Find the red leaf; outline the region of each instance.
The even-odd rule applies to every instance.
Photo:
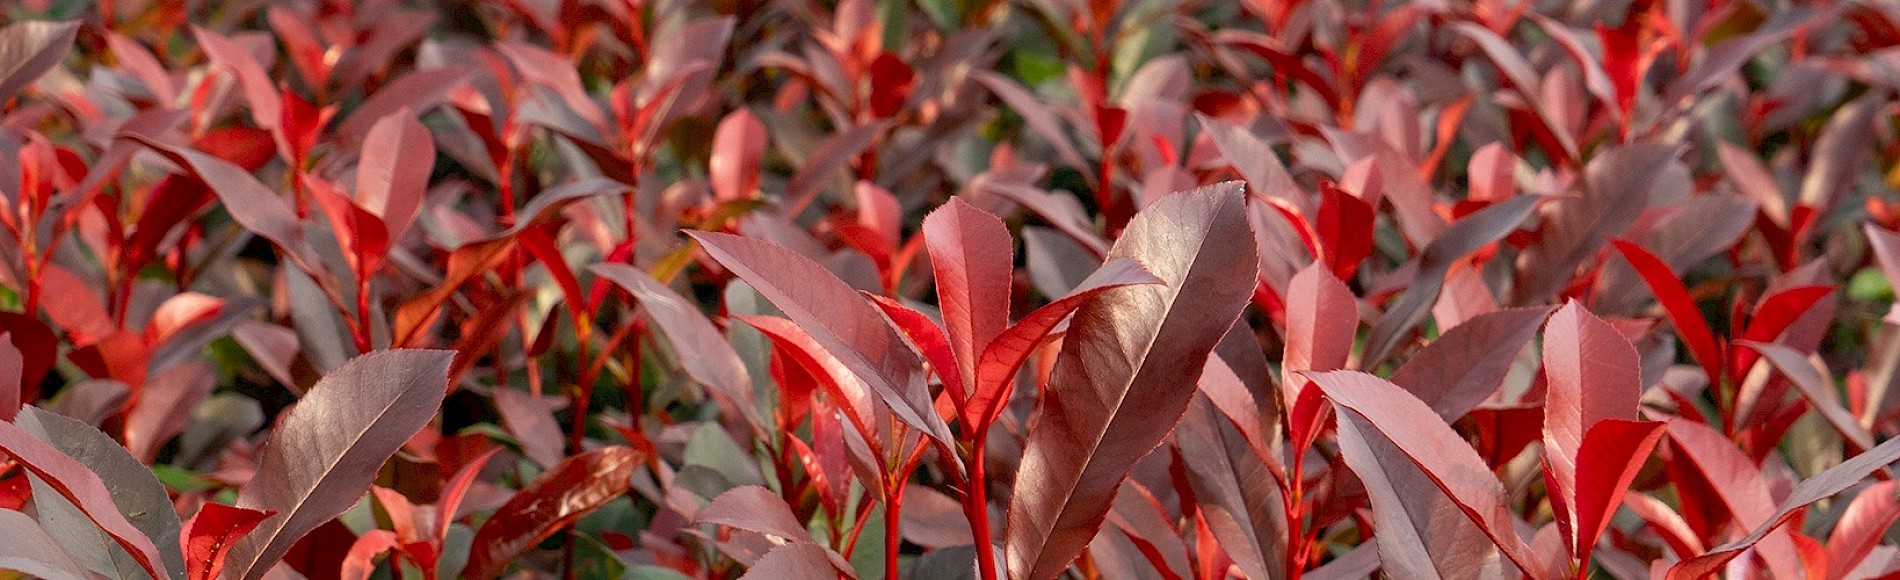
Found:
[[[1685,560],[1670,568],[1668,575],[1669,580],[1684,580],[1707,577],[1722,569],[1727,563],[1777,530],[1801,508],[1839,493],[1859,482],[1872,472],[1900,460],[1900,439],[1892,439],[1798,483],[1772,513],[1762,513],[1747,519],[1759,521],[1748,536],[1717,547],[1706,554]],[[1783,558],[1778,554],[1763,553],[1776,577],[1799,577],[1795,570],[1781,568],[1798,563],[1793,557]],[[1670,423],[1670,436],[1675,440],[1680,420]]]
[[[712,150],[708,165],[714,193],[718,200],[725,201],[751,199],[757,196],[762,159],[768,143],[764,126],[749,109],[741,108],[726,116],[718,125],[713,136]]]
[[[1547,386],[1543,427],[1544,461],[1547,484],[1552,489],[1553,507],[1558,513],[1558,523],[1572,554],[1587,553],[1580,535],[1581,516],[1576,494],[1581,476],[1580,455],[1585,435],[1603,420],[1635,420],[1642,386],[1640,360],[1636,351],[1616,329],[1572,301],[1557,311],[1546,324],[1543,356]]]
[[[517,236],[518,243],[541,264],[550,277],[554,279],[561,292],[570,315],[577,327],[582,324],[590,324],[591,314],[587,307],[587,296],[556,243],[557,225],[548,225],[523,229]]]
[[[243,91],[257,127],[268,129],[277,128],[282,117],[280,96],[268,73],[249,50],[233,40],[193,24],[192,29],[193,36],[211,62],[230,71]]]
[[[143,569],[157,578],[167,578],[166,568],[160,553],[149,537],[129,522],[119,510],[105,482],[83,464],[11,422],[0,422],[0,447],[20,465],[43,481],[100,527],[115,543],[124,548]]]
[[[1308,381],[1300,372],[1311,370],[1332,370],[1344,368],[1351,353],[1359,322],[1356,297],[1344,283],[1316,261],[1296,274],[1288,285],[1284,354],[1282,365],[1282,386],[1288,410],[1288,437],[1297,454],[1308,448],[1321,431],[1324,407],[1319,391],[1307,388]]]
[[[873,115],[882,118],[892,117],[900,113],[909,98],[916,81],[916,75],[911,66],[900,57],[887,51],[879,54],[869,65],[870,92],[869,104]]]
[[[210,186],[233,219],[246,229],[266,238],[293,260],[304,260],[315,253],[309,249],[295,210],[285,198],[265,186],[241,166],[197,150],[169,146],[145,136],[130,134],[125,137],[139,141],[189,170]],[[318,271],[307,266],[306,271]]]
[[[1573,137],[1563,129],[1563,125],[1539,96],[1542,88],[1538,75],[1516,48],[1496,34],[1477,24],[1466,22],[1460,22],[1450,25],[1453,31],[1474,41],[1497,68],[1503,77],[1525,100],[1540,123],[1535,129],[1555,141],[1557,146],[1551,154],[1560,156],[1560,163],[1581,158]]]
[[[963,382],[958,388],[965,393],[978,393],[976,365],[989,346],[1008,326],[1013,270],[1014,242],[1001,219],[966,202],[960,197],[954,197],[931,213],[923,220],[922,232],[935,276],[938,303]]]
[[[925,358],[944,383],[954,403],[961,409],[968,397],[962,386],[963,381],[949,342],[942,329],[926,315],[903,305],[889,298],[865,292],[865,296],[885,314]]]
[[[1843,578],[1869,555],[1875,546],[1880,544],[1888,530],[1896,520],[1900,520],[1900,495],[1900,481],[1886,481],[1869,486],[1862,490],[1842,512],[1826,542],[1828,578],[1837,580]]]
[[[386,254],[391,240],[381,219],[343,194],[332,184],[309,175],[303,175],[304,184],[330,223],[347,260],[359,279],[366,279],[379,270]]]
[[[428,187],[428,179],[435,164],[436,150],[428,129],[416,120],[415,116],[408,108],[403,108],[380,119],[370,128],[363,144],[356,172],[355,203],[378,218],[387,230],[387,239],[398,243],[417,216]]]
[[[741,320],[757,329],[773,342],[779,355],[790,358],[812,376],[822,378],[821,382],[835,402],[842,405],[844,413],[858,432],[868,441],[878,441],[874,427],[877,423],[869,387],[854,373],[794,322],[782,318],[762,316],[744,316]],[[795,384],[781,383],[780,388],[789,390]],[[937,416],[933,407],[931,416]]]
[[[494,447],[462,465],[452,477],[444,484],[436,505],[434,539],[435,545],[446,545],[450,528],[456,518],[461,503],[470,487],[491,458],[500,451],[500,447]]]
[[[468,563],[463,573],[465,577],[483,580],[496,577],[505,571],[508,563],[549,536],[625,493],[630,489],[633,472],[642,459],[642,453],[626,446],[611,446],[569,457],[522,489],[485,521],[473,539]]]
[[[1315,225],[1327,265],[1338,279],[1349,279],[1371,250],[1375,215],[1373,207],[1360,198],[1337,188],[1331,182],[1321,181],[1322,200]]]
[[[453,357],[450,351],[392,350],[359,355],[322,379],[280,420],[259,457],[257,475],[238,493],[238,507],[278,511],[232,549],[232,563],[239,577],[251,579],[263,576],[300,538],[354,505],[362,497],[387,459],[438,413],[446,388],[446,376]]]
[[[1608,526],[1626,491],[1664,432],[1664,423],[1606,419],[1589,428],[1578,449],[1575,464],[1577,471],[1573,491],[1574,539],[1570,541],[1574,558],[1581,565],[1588,565],[1598,538]]]
[[[709,254],[760,292],[876,393],[900,420],[948,446],[955,441],[941,418],[937,415],[923,381],[921,361],[883,317],[854,290],[815,262],[779,246],[728,234],[692,232]]]
[[[340,579],[345,580],[367,580],[375,571],[374,559],[378,554],[398,548],[398,541],[395,534],[387,530],[375,529],[366,532],[357,538],[342,559]]]
[[[1638,245],[1621,239],[1616,239],[1611,242],[1641,276],[1663,307],[1670,320],[1704,370],[1711,385],[1722,384],[1722,348],[1687,289],[1666,263]]]
[[[1768,481],[1753,461],[1723,435],[1708,426],[1678,418],[1669,420],[1667,431],[1678,459],[1672,463],[1700,478],[1718,502],[1717,506],[1727,510],[1735,526],[1745,528],[1755,525],[1757,533],[1744,543],[1737,542],[1715,548],[1704,557],[1686,558],[1669,572],[1672,579],[1701,578],[1701,573],[1678,575],[1678,570],[1715,570],[1740,553],[1740,547],[1752,546],[1766,538],[1768,543],[1756,547],[1776,577],[1804,578],[1795,567],[1797,560],[1794,544],[1785,532],[1768,537],[1776,520],[1792,513],[1778,514]],[[1685,483],[1678,481],[1677,488],[1683,488]],[[1854,478],[1866,475],[1864,470]]]
[[[1012,576],[1040,580],[1054,577],[1067,568],[1100,527],[1117,488],[1134,463],[1160,443],[1185,411],[1207,356],[1245,306],[1256,281],[1257,259],[1241,184],[1229,182],[1161,198],[1135,216],[1107,256],[1138,259],[1167,285],[1126,286],[1106,293],[1078,309],[1057,359],[1040,421],[1030,430],[1009,511],[1007,559]]]
[[[1871,449],[1874,445],[1874,437],[1854,416],[1841,406],[1832,381],[1828,379],[1824,369],[1818,369],[1807,357],[1788,347],[1779,344],[1748,341],[1738,341],[1738,345],[1754,350],[1762,355],[1785,376],[1789,378],[1806,398],[1811,406],[1857,450]]]
[[[1032,312],[1001,333],[984,348],[977,364],[976,390],[964,412],[966,421],[979,425],[988,425],[998,417],[1009,398],[1018,372],[1031,354],[1061,321],[1105,291],[1126,286],[1166,283],[1144,269],[1135,259],[1111,258],[1067,295]]]
[[[1765,298],[1750,317],[1745,329],[1737,339],[1765,343],[1777,342],[1785,330],[1817,303],[1834,291],[1830,286],[1805,286],[1786,290]],[[1732,365],[1729,369],[1735,380],[1740,383],[1740,375],[1751,369],[1760,356],[1756,351],[1747,349],[1733,349],[1730,353]]]
[[[1314,214],[1310,196],[1293,179],[1270,146],[1248,131],[1226,124],[1203,115],[1197,115],[1200,125],[1226,161],[1247,180],[1249,186],[1254,193],[1284,204],[1270,204],[1287,213],[1290,223],[1305,223],[1301,216]],[[1298,228],[1304,235],[1305,227]]]
[[[1117,144],[1124,133],[1129,119],[1129,110],[1120,107],[1106,106],[1097,103],[1091,110],[1100,143],[1105,150],[1111,150]]]
[[[1354,371],[1333,371],[1307,374],[1340,409],[1354,413],[1353,421],[1341,421],[1340,426],[1342,434],[1349,428],[1369,427],[1392,444],[1400,456],[1374,456],[1359,464],[1368,465],[1408,462],[1418,467],[1519,569],[1533,577],[1541,577],[1542,568],[1529,546],[1517,532],[1517,522],[1508,505],[1505,489],[1471,447],[1430,409],[1399,387],[1374,376]]]
[[[188,569],[188,578],[192,580],[211,580],[221,577],[228,551],[243,537],[276,512],[268,510],[261,511],[229,506],[207,501],[184,526],[183,548]]]

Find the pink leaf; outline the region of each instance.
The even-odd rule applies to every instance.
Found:
[[[0,447],[24,468],[43,481],[100,527],[110,538],[129,553],[145,571],[158,578],[168,577],[164,560],[151,539],[132,524],[120,512],[105,482],[83,464],[11,422],[0,422]]]
[[[0,105],[4,105],[15,95],[61,62],[72,47],[81,23],[76,21],[53,22],[41,21],[18,21],[0,30]]]
[[[709,171],[715,196],[722,201],[750,199],[757,197],[762,158],[768,144],[764,126],[749,109],[741,108],[726,116],[718,125],[713,137],[712,153],[709,162]]]
[[[1519,569],[1536,577],[1542,569],[1529,546],[1517,532],[1517,522],[1509,507],[1505,490],[1474,450],[1455,432],[1419,400],[1395,385],[1368,374],[1352,371],[1333,371],[1307,374],[1336,405],[1364,419],[1364,424],[1392,443],[1400,456],[1376,456],[1369,459],[1380,464],[1401,461],[1414,464],[1479,527]]]

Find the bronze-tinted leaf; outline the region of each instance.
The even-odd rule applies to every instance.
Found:
[[[638,466],[643,454],[626,445],[598,449],[570,457],[518,492],[480,527],[472,543],[472,551],[463,576],[483,580],[498,576],[505,571],[509,562],[547,537],[629,491],[634,469]]]

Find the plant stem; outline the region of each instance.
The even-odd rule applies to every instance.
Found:
[[[998,580],[992,539],[987,497],[987,483],[985,474],[987,427],[979,429],[968,463],[969,478],[966,482],[964,509],[973,533],[981,580]]]
[[[369,291],[369,272],[357,272],[356,299],[357,319],[353,333],[353,338],[359,353],[367,353],[372,349],[368,295]]]
[[[892,484],[893,489],[889,492],[889,500],[885,517],[885,580],[900,580],[898,561],[902,541],[901,536],[899,515],[901,510],[905,486],[901,480]]]

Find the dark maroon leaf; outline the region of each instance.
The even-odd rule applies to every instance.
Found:
[[[1553,308],[1547,307],[1506,309],[1479,315],[1444,332],[1417,352],[1391,376],[1391,382],[1404,387],[1449,422],[1462,417],[1496,392],[1526,344],[1534,337],[1542,322]]]
[[[230,551],[230,566],[236,576],[249,580],[263,576],[300,538],[358,502],[386,460],[437,414],[445,391],[452,351],[393,350],[375,352],[356,357],[320,380],[278,423],[258,460],[258,474],[239,492],[237,507],[276,512]]]
[[[21,351],[14,345],[10,333],[0,332],[0,420],[11,421],[20,410],[25,402],[22,397],[23,393],[22,375],[24,362]]]
[[[1201,513],[1214,535],[1247,577],[1270,578],[1286,574],[1285,545],[1287,535],[1285,509],[1275,475],[1255,453],[1242,432],[1205,397],[1196,397],[1174,434],[1189,475],[1188,482]]]
[[[1426,317],[1437,300],[1447,271],[1457,261],[1513,231],[1528,217],[1539,201],[1538,196],[1524,195],[1499,203],[1454,222],[1426,247],[1419,257],[1417,275],[1397,304],[1390,307],[1374,324],[1366,339],[1361,368],[1374,368],[1397,350],[1400,345]]]
[[[680,355],[680,363],[688,374],[726,399],[732,407],[754,424],[758,424],[752,400],[754,387],[742,361],[725,336],[691,301],[653,279],[646,273],[630,266],[617,264],[600,264],[590,268],[596,275],[612,282],[633,295]]]
[[[1007,559],[1012,578],[1043,580],[1060,574],[1083,549],[1100,526],[1118,486],[1135,462],[1157,446],[1185,411],[1206,358],[1227,331],[1251,294],[1258,265],[1241,184],[1232,182],[1163,197],[1135,216],[1108,255],[1139,260],[1166,285],[1127,286],[1103,293],[1076,312],[1041,408],[1041,421],[1030,431],[1009,512]]]

